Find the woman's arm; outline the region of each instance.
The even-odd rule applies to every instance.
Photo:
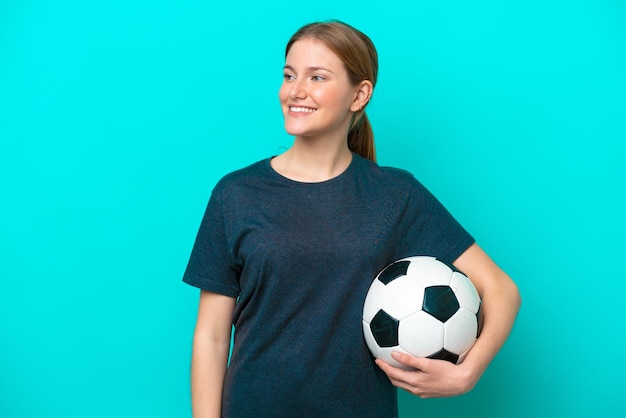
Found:
[[[421,397],[443,397],[459,395],[472,389],[506,340],[512,328],[521,303],[519,292],[515,284],[504,271],[502,271],[478,245],[474,244],[463,253],[453,264],[470,278],[481,296],[484,319],[481,334],[461,365],[455,365],[446,361],[425,359],[399,353],[392,355],[397,361],[418,369],[414,371],[407,371],[393,367],[380,360],[375,361],[388,376],[393,384]]]
[[[232,323],[232,316],[235,305],[235,299],[230,297],[217,294],[202,290],[200,294],[200,298],[197,321],[194,334],[191,371],[192,410],[194,418],[219,418],[221,414],[221,409],[223,382],[226,370],[230,346]]]

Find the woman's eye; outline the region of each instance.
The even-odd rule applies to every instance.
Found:
[[[325,77],[317,75],[316,76],[312,76],[312,80],[315,81],[324,81],[325,79]]]
[[[289,81],[294,80],[295,78],[292,74],[288,74],[286,73],[283,75],[284,79],[284,80]]]

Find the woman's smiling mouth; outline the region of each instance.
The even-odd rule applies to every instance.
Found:
[[[295,113],[312,113],[316,111],[318,109],[308,107],[296,106],[289,106],[289,111]]]

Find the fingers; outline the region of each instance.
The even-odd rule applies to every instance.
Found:
[[[405,370],[391,365],[379,359],[375,362],[387,376],[393,385],[417,396],[423,398],[456,396],[467,391],[461,368],[446,361],[414,357],[410,355],[402,353],[393,353],[392,357],[401,364],[411,367],[413,370]]]
[[[394,360],[407,367],[403,368],[397,366],[393,366],[385,361],[378,359],[376,360],[376,364],[389,375],[395,378],[400,379],[405,378],[416,372],[425,372],[428,367],[428,362],[433,360],[415,357],[404,353],[394,352],[391,355]]]
[[[428,363],[432,361],[432,360],[425,358],[416,357],[411,355],[400,352],[392,352],[391,356],[400,363],[415,369],[422,371],[426,371],[428,367]]]
[[[418,370],[412,371],[404,370],[390,365],[379,359],[375,362],[387,376],[393,385],[401,389],[403,389],[417,396],[421,396],[422,394],[420,390],[418,375],[424,373]]]
[[[383,370],[393,385],[417,396],[423,397],[427,397],[423,389],[423,384],[427,378],[427,374],[420,368],[424,366],[424,360],[428,361],[428,359],[417,358],[407,354],[393,352],[392,357],[400,363],[409,367],[413,370],[407,370],[393,366],[379,359],[375,363]]]

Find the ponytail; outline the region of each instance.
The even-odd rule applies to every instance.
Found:
[[[375,151],[373,130],[368,118],[364,110],[361,110],[355,114],[351,128],[348,134],[348,146],[350,150],[371,161],[376,162],[376,156]]]

